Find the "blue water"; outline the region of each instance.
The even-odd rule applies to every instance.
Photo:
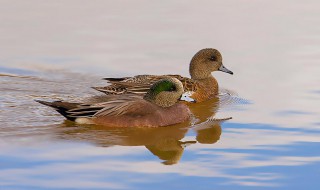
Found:
[[[189,188],[212,189],[213,187],[221,189],[272,189],[281,189],[285,188],[296,189],[317,189],[319,159],[318,142],[306,142],[302,140],[292,144],[282,143],[274,143],[266,144],[262,141],[277,139],[280,133],[282,137],[290,134],[299,138],[300,135],[313,137],[319,135],[316,131],[294,130],[287,131],[275,126],[256,124],[239,124],[230,122],[223,125],[222,138],[216,144],[208,145],[191,145],[186,148],[182,157],[177,165],[163,165],[157,157],[141,146],[130,146],[100,147],[90,143],[72,142],[65,140],[49,144],[41,142],[31,147],[19,147],[1,152],[1,170],[2,188],[7,189],[48,189],[52,187],[65,189],[80,188],[115,189],[119,188],[138,189]],[[223,141],[228,140],[228,136],[245,136],[251,133],[255,134],[264,133],[268,137],[263,137],[261,143],[257,144],[252,143],[250,138],[242,139],[243,143],[252,144],[246,147],[237,144],[237,139],[233,139],[228,147],[223,147]],[[195,139],[194,134],[188,133],[186,139]],[[247,134],[241,134],[241,129],[245,130]],[[16,182],[22,183],[12,184]]]
[[[55,1],[43,3],[32,0],[27,2],[4,1],[0,9],[0,20],[3,25],[0,31],[0,114],[0,189],[152,189],[238,189],[301,189],[316,190],[320,189],[320,149],[320,93],[319,89],[320,77],[320,7],[318,1],[301,2],[288,0],[263,2],[247,1],[172,1],[150,2],[145,0],[116,2],[110,1],[79,2],[73,0],[62,2]],[[53,110],[39,104],[33,99],[77,101],[100,93],[93,90],[90,86],[102,86],[107,84],[100,78],[131,76],[139,74],[177,74],[188,76],[188,65],[192,56],[199,50],[206,47],[218,48],[223,56],[224,65],[234,72],[233,76],[217,72],[213,73],[221,88],[220,102],[210,101],[192,106],[195,117],[190,123],[157,129],[108,129],[97,126],[83,126],[67,122]],[[218,118],[233,117],[222,123],[197,125],[212,116]]]

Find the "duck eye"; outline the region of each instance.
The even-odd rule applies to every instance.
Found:
[[[217,60],[216,55],[215,57],[214,55],[209,58],[211,61],[216,61]]]
[[[177,87],[173,86],[167,91],[170,91],[171,92],[176,90],[176,88]]]

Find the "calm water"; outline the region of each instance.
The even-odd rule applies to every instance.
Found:
[[[0,109],[0,189],[229,189],[320,189],[320,167],[320,5],[319,1],[252,1],[248,0],[212,1],[165,1],[152,2],[144,0],[102,1],[24,1],[2,0],[0,8]],[[191,107],[195,115],[191,122],[166,128],[152,129],[108,129],[97,126],[78,126],[70,122],[66,122],[56,112],[33,101],[35,99],[57,99],[76,100],[99,94],[89,87],[103,85],[102,77],[116,77],[140,74],[179,74],[188,76],[188,64],[195,52],[206,47],[217,48],[222,52],[225,66],[234,72],[233,76],[223,73],[213,73],[223,90],[219,98]],[[213,115],[217,118],[234,117],[224,123],[206,122],[207,118]]]

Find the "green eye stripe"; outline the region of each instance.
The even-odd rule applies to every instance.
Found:
[[[163,91],[172,91],[176,89],[174,84],[172,82],[165,80],[163,81],[161,81],[157,83],[153,86],[152,85],[151,91],[156,94],[157,94]]]

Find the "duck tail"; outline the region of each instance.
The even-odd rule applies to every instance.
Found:
[[[121,78],[103,78],[103,80],[106,80],[110,82],[120,82],[125,80],[131,77],[123,77]]]
[[[76,108],[79,104],[77,103],[71,103],[59,101],[50,102],[39,100],[34,100],[39,103],[53,108],[59,113],[67,119],[71,121],[75,121],[76,118],[75,117],[71,117],[68,113],[69,110]]]

